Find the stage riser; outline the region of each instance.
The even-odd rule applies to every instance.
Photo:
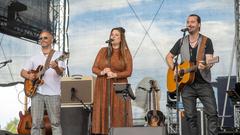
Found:
[[[166,128],[164,127],[124,127],[122,128],[111,128],[109,135],[167,135],[166,130]]]

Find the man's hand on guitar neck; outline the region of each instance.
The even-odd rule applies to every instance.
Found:
[[[58,67],[58,63],[54,61],[51,61],[49,65],[49,67],[54,69]]]
[[[205,61],[199,61],[198,68],[198,69],[203,70],[207,67]]]
[[[199,61],[198,68],[198,69],[202,70],[206,69],[210,69],[214,64],[213,65],[214,61],[217,61],[218,63],[218,56],[214,57],[213,56],[212,54],[206,54],[206,61]]]
[[[63,69],[58,66],[58,62],[56,61],[51,61],[49,65],[49,67],[55,70],[58,75],[62,75],[63,74],[63,70],[65,69]]]

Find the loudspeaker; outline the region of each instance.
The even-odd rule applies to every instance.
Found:
[[[82,107],[63,107],[65,108],[61,108],[61,123],[63,135],[88,135],[89,131],[89,117],[90,113]]]
[[[7,131],[1,130],[0,131],[0,135],[15,135]]]
[[[70,106],[72,105],[81,106],[81,100],[82,100],[84,104],[89,105],[93,103],[93,99],[94,83],[95,78],[91,76],[82,76],[77,78],[75,77],[63,77],[61,80],[61,106]]]
[[[228,76],[221,76],[216,78],[217,82],[216,88],[217,86],[217,92],[218,104],[218,114],[221,122],[223,114],[225,98],[227,85],[228,85]],[[232,104],[230,98],[227,98],[227,99],[224,121],[223,127],[234,127],[234,109]],[[231,76],[230,79],[229,88],[234,88],[237,81],[237,80],[236,76]]]
[[[167,135],[166,128],[164,127],[120,127],[118,128],[111,128],[110,131],[109,135]]]

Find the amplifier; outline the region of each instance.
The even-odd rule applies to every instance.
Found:
[[[80,77],[63,77],[61,80],[61,107],[81,107],[82,105],[81,101],[86,105],[91,105],[93,102],[93,96],[95,77],[91,76],[82,76]]]

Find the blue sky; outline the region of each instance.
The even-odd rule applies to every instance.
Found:
[[[107,46],[104,42],[108,39],[111,28],[121,26],[125,28],[127,41],[132,55],[136,55],[134,58],[134,70],[130,82],[134,90],[140,81],[146,76],[152,77],[157,80],[162,91],[161,98],[161,108],[165,109],[166,99],[166,76],[167,66],[161,56],[165,56],[177,40],[182,35],[180,29],[185,27],[186,18],[190,14],[195,13],[200,15],[202,19],[202,26],[201,33],[210,37],[214,43],[215,55],[220,55],[220,63],[216,64],[213,70],[213,80],[219,76],[223,76],[228,74],[234,35],[234,5],[233,1],[225,0],[165,0],[149,31],[149,36],[145,37],[139,50],[137,51],[139,45],[145,34],[142,24],[147,29],[151,23],[154,16],[163,0],[128,0],[139,17],[142,25],[138,21],[128,4],[127,0],[70,0],[70,23],[69,27],[70,53],[69,67],[71,76],[72,74],[92,75],[91,68],[98,50],[102,47]],[[19,69],[24,62],[25,58],[38,51],[38,46],[28,42],[13,38],[5,35],[1,45],[6,52],[5,53],[7,58],[12,58],[14,62],[9,67],[13,72],[15,76],[19,76]],[[0,102],[0,106],[7,108],[0,112],[0,125],[3,125],[14,117],[18,117],[18,111],[23,108],[17,99],[17,93],[22,90],[22,86],[17,88],[10,88],[1,90],[0,99],[7,99],[14,102],[7,106],[5,101]],[[4,68],[0,74],[9,76],[8,68]],[[0,57],[4,59],[2,51]],[[135,113],[140,110],[135,108]],[[10,109],[13,114],[8,113]],[[233,69],[234,73],[235,75],[235,69]]]

